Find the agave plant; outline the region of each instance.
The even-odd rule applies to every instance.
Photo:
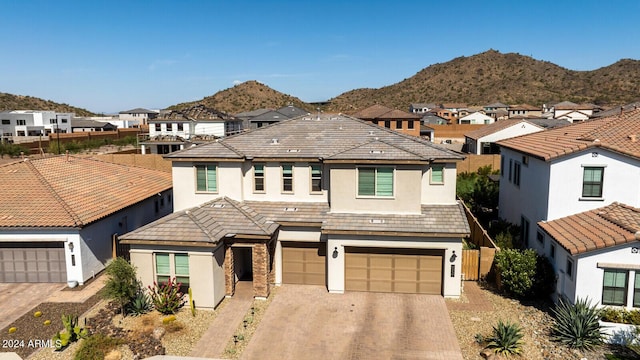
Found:
[[[600,328],[599,320],[603,311],[591,305],[590,300],[584,299],[578,299],[574,305],[565,300],[561,299],[553,310],[555,317],[555,322],[552,328],[552,339],[572,348],[584,350],[591,350],[599,345],[603,343],[603,334]]]
[[[523,337],[522,330],[518,324],[507,322],[506,323],[501,320],[499,320],[496,326],[493,327],[493,335],[487,339],[489,341],[486,348],[491,349],[496,353],[506,356],[515,355],[519,355],[521,352],[521,347],[523,343],[522,338]]]
[[[150,311],[152,307],[151,300],[150,296],[145,293],[144,289],[139,289],[135,296],[128,305],[128,312],[133,315],[136,316],[144,314]]]

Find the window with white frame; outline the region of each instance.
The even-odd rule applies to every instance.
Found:
[[[444,182],[444,165],[432,165],[431,168],[431,172],[430,183],[433,184],[443,184]]]
[[[626,305],[627,289],[627,270],[613,269],[605,269],[604,271],[602,297],[602,305],[611,305],[622,306]]]
[[[633,306],[634,307],[640,307],[640,271],[636,270],[635,274],[634,285]]]
[[[584,167],[583,176],[582,197],[590,197],[598,198],[602,197],[604,167]]]
[[[357,167],[358,186],[357,195],[360,196],[386,197],[390,197],[394,196],[394,168],[390,167]]]
[[[311,178],[311,192],[321,192],[322,190],[322,168],[321,164],[313,164],[310,166]]]
[[[284,164],[281,166],[282,174],[282,192],[289,193],[293,192],[293,165],[291,164]]]
[[[254,177],[254,192],[259,193],[265,192],[265,181],[264,164],[254,164],[254,169],[253,173]]]
[[[22,126],[26,125],[26,120],[22,119],[17,119],[16,122],[17,125]]]
[[[196,192],[218,192],[217,183],[217,165],[195,165],[196,173]]]
[[[155,279],[158,284],[162,284],[168,282],[170,278],[181,284],[180,291],[184,293],[188,290],[190,282],[189,273],[189,259],[188,254],[160,253],[155,254]]]

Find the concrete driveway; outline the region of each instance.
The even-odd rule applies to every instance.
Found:
[[[45,301],[55,292],[67,286],[61,283],[0,283],[0,303],[2,306],[2,316],[0,316],[0,329],[4,328],[19,318],[28,311],[37,305]]]
[[[423,295],[350,292],[343,294],[329,294],[323,286],[284,285],[279,290],[247,347],[242,354],[243,359],[431,359],[453,360],[463,359],[449,315],[443,298],[439,296]]]

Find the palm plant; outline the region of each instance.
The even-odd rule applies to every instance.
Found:
[[[555,322],[552,328],[552,338],[557,341],[571,348],[586,350],[590,350],[603,343],[603,334],[600,328],[599,320],[601,316],[602,310],[595,307],[586,299],[578,299],[574,305],[565,300],[561,299],[553,310],[555,317]]]
[[[519,355],[521,352],[521,347],[524,342],[522,340],[523,335],[522,330],[518,324],[507,322],[506,323],[501,320],[499,320],[496,326],[493,327],[493,335],[488,339],[489,341],[486,348],[491,349],[496,353],[506,356],[515,355]]]

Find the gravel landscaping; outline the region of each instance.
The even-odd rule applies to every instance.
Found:
[[[447,300],[450,315],[464,358],[468,360],[483,359],[480,354],[485,348],[477,340],[477,334],[486,337],[491,335],[493,326],[500,320],[509,321],[520,324],[524,332],[522,354],[519,358],[531,360],[537,359],[550,360],[581,359],[595,360],[606,359],[605,354],[618,353],[626,356],[630,359],[634,359],[633,354],[620,347],[605,345],[594,351],[588,352],[583,352],[570,349],[552,341],[549,335],[553,320],[551,313],[552,303],[539,301],[533,302],[524,302],[504,297],[488,284],[481,284],[481,292],[491,305],[491,310],[486,311],[456,310],[455,302],[470,302],[464,295],[460,300]]]

